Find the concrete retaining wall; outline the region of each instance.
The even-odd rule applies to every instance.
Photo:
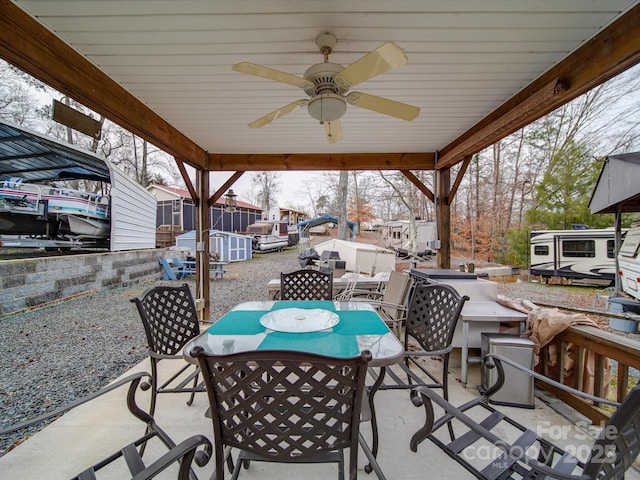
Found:
[[[0,261],[0,317],[53,302],[91,292],[105,290],[152,280],[161,280],[162,271],[158,261],[161,257],[170,257],[181,256],[179,252],[168,252],[163,249],[139,250],[53,257]]]

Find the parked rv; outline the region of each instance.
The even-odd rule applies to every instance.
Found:
[[[640,224],[628,230],[618,256],[619,267],[620,271],[621,286],[624,292],[634,298],[640,301]]]
[[[615,234],[614,229],[577,229],[575,230],[562,230],[532,231],[530,237],[530,273],[535,276],[541,276],[546,282],[552,277],[558,277],[567,279],[573,284],[579,284],[599,286],[609,286],[615,281]]]
[[[385,247],[394,250],[398,256],[407,256],[412,253],[411,240],[412,242],[411,222],[407,219],[388,222],[382,226],[382,234]],[[435,222],[421,221],[415,221],[416,234],[415,236],[417,243],[415,250],[416,255],[425,256],[433,254],[431,246],[436,239],[436,226]]]

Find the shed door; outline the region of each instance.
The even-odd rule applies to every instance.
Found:
[[[247,239],[246,237],[229,236],[228,241],[228,247],[229,261],[237,261],[246,260],[250,259],[251,245],[251,239]]]

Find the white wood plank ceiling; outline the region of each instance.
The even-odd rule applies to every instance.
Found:
[[[639,2],[628,0],[326,0],[235,0],[171,0],[163,1],[141,0],[16,0],[16,4],[34,17],[193,141],[209,152],[227,153],[424,152],[442,148]],[[387,41],[393,41],[406,50],[409,62],[356,86],[355,90],[419,106],[422,111],[416,120],[408,122],[349,105],[341,121],[344,139],[338,144],[327,144],[323,128],[303,107],[261,128],[249,129],[247,124],[276,109],[307,96],[297,87],[232,71],[232,64],[248,61],[301,76],[310,65],[324,61],[314,42],[322,31],[331,31],[339,40],[328,60],[346,66]]]

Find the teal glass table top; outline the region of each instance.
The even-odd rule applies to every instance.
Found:
[[[198,345],[210,354],[225,354],[258,350],[293,350],[339,357],[352,357],[364,350],[370,350],[373,356],[371,366],[381,366],[390,365],[400,360],[403,354],[403,346],[382,320],[371,305],[361,302],[303,301],[257,301],[242,303],[236,306],[199,336],[188,343],[184,349],[186,360],[192,360],[188,353]],[[338,321],[334,326],[322,330],[300,333],[293,333],[268,329],[260,321],[264,315],[274,316],[274,312],[281,311],[277,316],[292,314],[301,317],[301,310],[325,310],[338,316]]]

